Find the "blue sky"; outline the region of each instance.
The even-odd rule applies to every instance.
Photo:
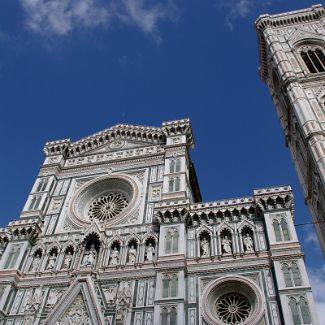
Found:
[[[0,162],[1,183],[0,192],[2,200],[0,211],[1,226],[18,217],[44,158],[42,148],[46,141],[64,138],[75,140],[117,123],[160,125],[162,121],[188,117],[192,120],[196,144],[192,153],[204,201],[251,195],[254,188],[283,184],[292,184],[295,194],[295,220],[298,225],[310,221],[300,188],[267,87],[258,77],[258,59],[257,38],[253,23],[259,14],[284,12],[311,6],[315,2],[304,0],[294,1],[278,0],[84,0],[0,0],[0,88],[2,155]],[[312,226],[298,226],[298,233],[306,255],[305,261],[308,267],[320,313],[325,317],[325,265]]]

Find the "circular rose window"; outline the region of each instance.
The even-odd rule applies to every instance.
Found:
[[[216,313],[218,317],[223,323],[228,324],[240,324],[244,322],[249,316],[251,311],[251,306],[249,300],[244,296],[240,294],[236,293],[231,293],[221,296],[216,302]]]
[[[71,204],[71,215],[73,220],[80,224],[83,223],[89,223],[95,219],[101,222],[108,223],[113,223],[118,222],[124,217],[128,216],[133,212],[139,200],[139,184],[131,177],[124,175],[114,175],[114,176],[98,178],[87,183],[77,192]]]
[[[264,313],[264,307],[263,296],[259,288],[252,281],[240,276],[229,276],[217,279],[208,284],[203,293],[202,315],[207,324],[212,325],[249,325],[254,325],[259,323]]]
[[[128,206],[128,200],[123,193],[114,192],[103,196],[101,196],[92,202],[89,208],[88,215],[90,219],[94,218],[102,221],[110,219],[119,214]]]

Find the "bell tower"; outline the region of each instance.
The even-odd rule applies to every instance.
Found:
[[[306,9],[273,15],[260,15],[255,24],[258,35],[260,62],[260,77],[268,86],[284,133],[286,144],[290,151],[305,196],[305,200],[311,213],[324,255],[325,253],[325,7],[319,4]]]

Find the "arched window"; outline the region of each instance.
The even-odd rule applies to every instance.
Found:
[[[177,297],[178,287],[178,278],[177,274],[165,274],[163,275],[162,284],[163,288],[162,297],[164,298],[173,297]]]
[[[285,241],[289,241],[290,240],[290,236],[288,226],[286,220],[283,218],[279,221],[275,219],[273,222],[273,227],[275,235],[276,241],[277,242]]]
[[[293,322],[294,325],[309,324],[311,324],[311,319],[308,305],[304,297],[300,297],[298,302],[295,298],[291,298],[289,304],[291,311]]]
[[[170,163],[169,168],[170,166],[169,171],[170,173],[174,173],[175,171],[175,160],[174,159],[170,161]]]
[[[175,180],[175,186],[174,191],[180,191],[180,177],[176,177]]]
[[[15,267],[15,265],[19,256],[20,252],[21,249],[19,245],[14,245],[16,246],[11,247],[11,249],[8,255],[6,262],[4,266],[4,269],[9,269]]]
[[[170,162],[169,168],[169,172],[172,173],[180,172],[181,168],[181,161],[178,157],[177,159],[172,159]]]
[[[178,252],[178,248],[179,234],[177,228],[172,227],[167,229],[166,239],[165,248],[165,253],[167,254],[176,253]]]
[[[293,285],[293,283],[291,277],[290,270],[288,266],[289,265],[284,264],[283,268],[282,269],[284,277],[286,287],[292,287]]]
[[[276,239],[277,242],[282,241],[281,233],[280,228],[280,226],[277,220],[274,220],[273,225],[274,230]]]
[[[40,195],[38,196],[33,196],[33,197],[30,203],[28,210],[37,210],[38,208],[42,197]]]
[[[174,192],[174,186],[175,182],[174,178],[169,178],[168,185],[169,183],[169,192]]]
[[[298,266],[296,263],[292,263],[291,269],[293,281],[295,286],[301,286],[302,284],[300,273]]]
[[[181,161],[179,158],[175,160],[175,172],[180,172],[181,168]]]
[[[309,71],[309,72],[313,73],[324,72],[325,70],[325,57],[322,49],[318,47],[319,48],[307,49],[306,49],[301,52],[301,56]]]
[[[170,311],[170,320],[169,325],[176,325],[177,323],[177,311],[175,307],[172,307]]]
[[[43,178],[39,180],[38,185],[36,191],[37,192],[45,191],[46,188],[48,183],[48,179],[47,178]]]
[[[299,302],[301,314],[302,320],[304,325],[305,324],[309,324],[311,323],[311,319],[309,310],[308,305],[305,299],[304,298],[300,298]]]
[[[287,223],[284,218],[283,220],[282,218],[281,223],[281,228],[284,242],[285,241],[289,241],[290,239],[289,232],[288,228]]]
[[[180,191],[180,178],[178,175],[177,177],[173,177],[169,178],[168,184],[169,192],[173,192]]]
[[[299,310],[298,305],[295,299],[291,299],[289,303],[289,304],[291,311],[293,322],[294,325],[299,325],[301,324],[300,319]]]
[[[177,325],[177,311],[176,307],[168,307],[170,308],[163,307],[161,310],[160,316],[161,320],[160,324],[163,325]]]
[[[284,265],[283,263],[282,269],[286,287],[301,286],[302,284],[301,276],[300,273],[298,265],[295,263],[291,263],[291,265],[289,265],[285,263]]]

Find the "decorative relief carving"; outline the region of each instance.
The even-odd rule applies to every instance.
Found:
[[[278,310],[276,303],[271,303],[271,310],[274,323],[274,325],[278,325],[282,324],[280,322]]]
[[[154,301],[155,285],[155,281],[154,279],[150,279],[149,281],[148,279],[148,283],[147,300],[147,305],[153,305]]]
[[[117,287],[116,285],[112,285],[108,287],[103,289],[105,298],[107,303],[109,304],[113,304],[115,301],[116,296],[117,292]]]
[[[196,309],[194,308],[192,308],[188,310],[188,316],[189,324],[187,325],[196,325]]]
[[[188,298],[190,303],[192,303],[196,302],[196,277],[192,277],[192,276],[188,278],[189,285]]]
[[[100,154],[88,156],[87,157],[71,158],[66,160],[65,165],[66,167],[77,166],[101,162],[112,161],[119,159],[127,159],[127,158],[143,156],[162,153],[165,152],[163,148],[156,146],[151,146],[151,147],[131,149],[126,150],[122,151],[107,153]]]
[[[274,289],[272,275],[270,270],[265,270],[267,285],[269,295],[273,295],[275,294]]]
[[[145,291],[146,282],[143,280],[142,280],[138,281],[137,297],[136,304],[138,306],[142,306],[144,305]]]
[[[156,201],[161,199],[161,187],[159,186],[154,186],[156,187],[151,187],[151,193],[150,197],[151,201]]]
[[[142,325],[143,313],[144,312],[136,312],[135,315],[135,324],[133,325]]]
[[[55,289],[51,289],[46,303],[46,307],[53,308],[56,304],[60,299],[64,292],[64,290],[60,289],[53,288]]]
[[[57,325],[90,325],[92,324],[90,319],[83,299],[82,294],[79,294],[75,300],[63,315],[57,323]]]
[[[59,213],[64,199],[64,197],[55,197],[53,198],[52,199],[50,205],[47,212],[49,214],[55,214]]]
[[[116,140],[110,143],[109,146],[112,149],[120,149],[124,147],[125,143],[125,142],[126,141],[120,139]]]
[[[16,295],[14,302],[11,309],[10,314],[17,314],[20,303],[21,303],[22,297],[24,294],[24,290],[19,290]]]
[[[145,321],[144,325],[152,325],[153,323],[153,313],[151,312],[146,312],[145,315]]]
[[[122,282],[121,281],[119,288],[116,301],[116,325],[124,325],[128,313],[131,307],[132,299],[132,290],[130,284],[126,281]]]

